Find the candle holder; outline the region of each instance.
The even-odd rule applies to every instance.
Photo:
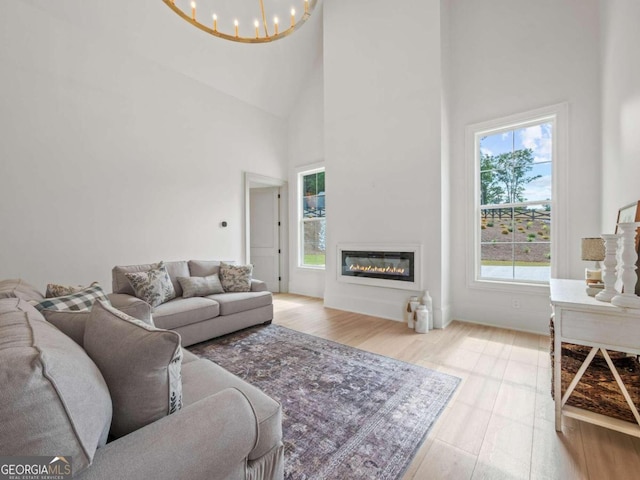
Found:
[[[640,222],[630,222],[626,223],[619,223],[618,226],[620,228],[622,237],[622,273],[623,293],[618,294],[612,298],[611,303],[619,307],[640,309],[640,298],[635,293],[635,289],[638,277],[636,271],[636,263],[638,256],[635,244],[635,240],[637,228],[640,226]]]
[[[596,294],[595,298],[600,301],[610,302],[619,292],[615,289],[615,285],[617,278],[616,270],[617,262],[616,255],[620,237],[620,234],[603,234],[602,237],[605,243],[605,256],[603,264],[603,273],[604,289]]]

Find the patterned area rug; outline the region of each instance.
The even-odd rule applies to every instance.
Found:
[[[255,327],[188,348],[195,354],[213,361],[257,387],[281,403],[283,408],[283,432],[285,448],[285,478],[291,480],[350,479],[400,479],[435,421],[444,408],[461,380],[455,377],[374,354],[274,325]]]

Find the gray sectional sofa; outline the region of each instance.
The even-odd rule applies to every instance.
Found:
[[[183,298],[181,285],[177,277],[205,277],[219,273],[220,261],[206,261],[190,260],[184,261],[164,262],[177,296],[172,300],[155,307],[152,313],[154,323],[157,327],[176,331],[181,335],[183,347],[197,343],[255,325],[272,322],[273,317],[272,293],[268,292],[264,282],[252,279],[250,292],[223,293],[200,297]],[[133,302],[134,291],[124,273],[147,271],[153,268],[152,263],[126,266],[115,266],[112,271],[112,283],[113,293],[121,295],[116,301],[115,306],[124,302]]]
[[[107,339],[111,334],[104,318],[94,316],[99,310],[117,324],[123,313],[112,306],[93,305],[92,311],[80,314],[73,320],[87,325],[80,330],[74,326],[71,337],[46,320],[32,304],[43,301],[43,295],[32,286],[21,280],[0,281],[0,440],[0,456],[53,456],[67,455],[73,466],[74,477],[82,479],[159,479],[221,480],[225,479],[280,480],[284,475],[281,406],[262,392],[210,361],[200,358],[181,348],[178,334],[126,317],[126,328],[136,329],[136,334],[161,336],[163,342],[174,341],[175,354],[162,361],[175,371],[174,363],[181,362],[181,410],[165,409],[160,418],[115,439],[112,431],[117,411],[122,422],[123,409],[112,385],[121,388],[134,369],[143,368],[148,362],[130,359],[123,346],[128,342],[147,356],[158,356],[148,343],[132,341],[130,335]],[[184,316],[201,319],[179,325],[168,321],[180,311],[178,298],[174,309],[155,309],[154,320],[179,329],[221,319],[237,319],[236,326],[245,326],[252,321],[270,318],[271,304],[248,309],[253,297],[241,297],[242,309],[226,297],[220,302],[212,300],[204,319],[193,313]],[[111,303],[145,315],[144,303],[124,293],[110,295]],[[231,322],[196,328],[197,334],[187,328],[192,343],[205,336],[220,334],[230,328]],[[142,392],[124,391],[137,410],[145,411],[151,402],[143,399]],[[175,385],[171,384],[160,396],[166,401]],[[107,354],[96,359],[96,345]],[[121,364],[114,378],[112,361]],[[166,380],[166,373],[154,371],[153,375]],[[69,328],[69,323],[60,323],[62,330]],[[114,284],[120,285],[114,268]]]

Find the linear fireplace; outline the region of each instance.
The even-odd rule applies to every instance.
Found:
[[[369,245],[339,244],[338,249],[338,280],[343,282],[412,290],[421,290],[420,279],[420,256],[421,250],[419,245]]]

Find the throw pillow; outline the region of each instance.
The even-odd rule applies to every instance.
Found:
[[[0,451],[2,456],[36,456],[67,455],[72,462],[74,475],[79,474],[91,464],[97,448],[105,445],[112,418],[112,403],[108,388],[99,369],[83,349],[49,323],[31,306],[24,300],[15,298],[0,299],[0,419]]]
[[[179,334],[173,331],[158,329],[127,315],[105,303],[96,302],[87,321],[84,338],[84,349],[101,371],[111,394],[113,405],[113,417],[110,434],[116,439],[177,411],[182,407],[182,385],[181,374],[182,352]]]
[[[84,347],[84,335],[87,321],[91,312],[89,310],[75,311],[66,311],[43,310],[41,313],[48,322],[52,324],[82,347]],[[141,301],[136,301],[136,303],[128,306],[120,306],[118,309],[124,313],[145,322],[151,326],[154,326],[151,314],[148,310],[150,307],[145,303]],[[146,307],[147,311],[142,311],[137,305],[142,305]]]
[[[223,288],[225,292],[247,292],[251,291],[251,287],[252,265],[232,265],[221,261],[220,268],[220,277]]]
[[[45,296],[47,298],[59,297],[76,293],[86,288],[85,286],[74,286],[51,283],[47,284]],[[94,282],[89,286],[94,286],[98,284],[98,282]]]
[[[33,305],[39,310],[52,310],[63,311],[67,310],[78,311],[89,310],[97,299],[108,303],[109,301],[100,285],[96,283],[88,287],[84,288],[78,292],[67,295],[51,298],[47,298]]]
[[[148,271],[125,273],[125,276],[129,281],[134,291],[136,297],[148,303],[153,307],[157,306],[176,297],[176,293],[164,263],[160,262],[157,267]]]
[[[218,275],[214,274],[206,277],[178,277],[178,280],[182,287],[183,291],[183,298],[200,297],[218,293],[223,293],[225,292],[223,288]]]

